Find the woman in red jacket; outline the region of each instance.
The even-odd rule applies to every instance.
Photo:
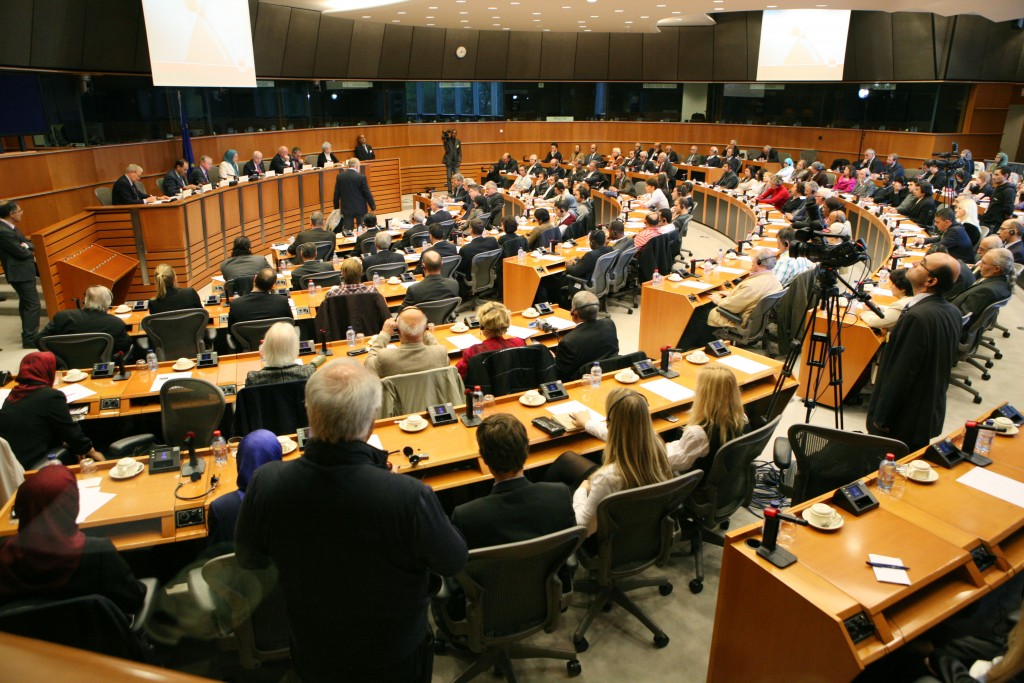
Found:
[[[756,199],[757,203],[765,203],[773,205],[777,210],[781,211],[783,206],[790,198],[790,194],[788,190],[782,183],[781,178],[777,175],[772,175],[765,190]]]

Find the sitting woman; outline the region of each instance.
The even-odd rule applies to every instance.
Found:
[[[75,475],[65,466],[51,466],[43,468],[23,482],[17,492],[14,509],[19,521],[17,534],[0,547],[0,604],[30,598],[63,599],[96,594],[109,598],[126,616],[137,613],[144,603],[146,587],[135,578],[126,562],[118,553],[109,539],[85,535],[79,529],[76,520],[79,513],[79,491]]]
[[[890,276],[893,294],[899,298],[894,302],[883,309],[884,316],[880,317],[869,310],[865,310],[859,314],[864,323],[875,329],[889,329],[895,325],[903,311],[910,302],[913,295],[912,287],[906,276],[907,268],[900,268],[893,271]]]
[[[498,239],[499,246],[502,246],[517,236],[518,226],[518,221],[513,217],[507,216],[502,219],[502,228],[503,234]]]
[[[209,505],[208,532],[208,547],[218,546],[218,552],[227,553],[233,550],[237,517],[249,482],[257,469],[267,463],[282,460],[282,446],[273,432],[263,429],[252,431],[243,438],[238,448],[236,461],[237,473],[236,480],[237,490],[216,499]]]
[[[742,170],[739,182],[736,188],[738,192],[746,192],[754,188],[757,181],[757,179],[754,174],[754,169],[750,166],[745,166]],[[755,194],[760,194],[760,189]],[[763,182],[761,184],[763,187]]]
[[[788,157],[783,160],[781,169],[774,174],[781,178],[785,182],[790,182],[795,171],[793,159]]]
[[[284,322],[279,322],[270,327],[265,336],[261,350],[261,355],[264,367],[259,370],[250,371],[246,378],[246,386],[253,386],[308,379],[317,370],[314,364],[296,364],[299,352],[299,341],[295,326]]]
[[[50,451],[64,445],[78,460],[88,457],[97,460],[104,460],[103,455],[94,449],[91,441],[82,431],[78,422],[73,421],[65,394],[52,387],[56,373],[56,358],[52,352],[31,352],[22,359],[16,380],[17,384],[0,408],[0,437],[7,440],[16,457],[25,469],[30,469]]]
[[[176,273],[169,264],[160,264],[156,269],[154,277],[156,289],[156,298],[149,300],[149,314],[155,314],[173,311],[202,308],[202,303],[199,296],[192,287],[176,288]]]
[[[509,309],[499,302],[487,302],[475,311],[480,325],[480,329],[485,338],[483,342],[469,347],[462,351],[461,357],[456,367],[462,378],[466,376],[470,359],[479,353],[525,346],[525,341],[517,337],[505,338],[505,334],[510,326],[511,318]]]
[[[333,287],[325,293],[325,297],[353,294],[377,292],[376,287],[371,283],[362,283],[363,265],[362,259],[355,257],[349,257],[342,262],[340,269],[342,283]]]
[[[843,167],[841,172],[837,177],[833,187],[834,190],[839,193],[851,193],[856,186],[857,180],[855,174],[852,170],[851,166],[848,165]]]
[[[221,179],[233,180],[237,180],[239,176],[238,157],[237,151],[233,149],[229,149],[224,154],[223,159],[218,168]]]
[[[780,176],[768,174],[765,177],[766,180],[765,189],[755,200],[759,203],[764,203],[773,205],[777,210],[782,211],[782,208],[789,199],[790,194],[787,188],[783,185]]]
[[[657,211],[663,208],[669,208],[669,204],[664,192],[663,192],[656,177],[650,177],[645,182],[647,193],[639,198],[644,207],[653,211]]]
[[[472,201],[469,210],[459,225],[461,230],[468,230],[471,223],[474,219],[479,218],[485,220],[488,224],[490,221],[490,208],[486,196],[482,194],[478,194]]]

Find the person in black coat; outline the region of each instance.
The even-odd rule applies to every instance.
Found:
[[[444,209],[444,206],[440,199],[434,197],[431,202],[431,213],[426,219],[426,224],[430,225],[434,223],[442,222],[446,223],[454,218],[452,216],[448,211]]]
[[[595,270],[598,259],[613,250],[611,247],[606,245],[607,238],[605,233],[601,230],[594,230],[589,235],[589,241],[590,251],[586,252],[581,258],[568,260],[565,273],[581,280],[589,282]]]
[[[489,225],[496,225],[500,223],[505,202],[504,195],[497,191],[497,185],[489,182],[484,187],[484,195],[487,201],[489,212]]]
[[[423,280],[411,285],[407,290],[402,307],[413,306],[423,303],[441,300],[458,296],[459,291],[457,282],[452,278],[446,278],[441,276],[441,255],[435,251],[425,251],[421,261],[424,276]]]
[[[1022,242],[1022,230],[1024,230],[1021,221],[1013,219],[1006,219],[999,227],[997,234],[1002,241],[1005,247],[1010,251],[1013,256],[1015,263],[1024,264],[1024,242]]]
[[[388,232],[378,232],[374,239],[375,252],[364,257],[363,262],[363,281],[372,280],[372,274],[367,273],[368,269],[375,266],[401,263],[404,267],[405,261],[404,254],[397,252],[391,250],[392,238]]]
[[[342,211],[342,219],[336,227],[334,232],[339,232],[346,228],[353,229],[367,215],[368,211],[376,211],[376,205],[365,176],[359,172],[359,161],[351,158],[347,163],[347,168],[342,169],[338,174],[335,187],[333,202],[333,207]]]
[[[606,183],[606,177],[598,168],[598,161],[592,161],[588,166],[587,173],[583,180],[594,190],[600,190]]]
[[[994,229],[1004,221],[1012,217],[1016,188],[1008,179],[1008,172],[1005,168],[997,166],[991,173],[993,190],[988,208],[980,218],[981,225]]]
[[[473,220],[470,226],[473,238],[459,250],[461,258],[457,271],[465,279],[469,279],[472,275],[471,271],[473,258],[478,254],[499,249],[499,245],[494,237],[483,235],[487,225],[484,220]]]
[[[242,174],[251,178],[255,175],[257,179],[262,179],[266,172],[263,166],[263,156],[261,151],[254,151],[253,154],[252,159],[244,164]]]
[[[401,236],[401,242],[400,246],[404,249],[410,247],[419,247],[429,242],[429,226],[433,224],[426,218],[421,210],[417,210],[412,213],[410,228],[409,226]],[[438,223],[442,221],[434,221],[434,223]],[[446,214],[448,212],[439,212]]]
[[[456,255],[459,253],[455,245],[451,242],[445,239],[445,229],[439,224],[434,224],[429,227],[430,245],[426,247],[422,253],[420,261],[414,270],[414,274],[420,274],[424,272],[424,266],[422,257],[429,252],[436,252],[441,258]]]
[[[945,207],[936,212],[933,219],[934,225],[940,234],[936,236],[925,238],[922,244],[932,244],[937,243],[945,246],[948,254],[966,263],[974,260],[974,251],[972,243],[964,227],[956,222],[955,210]]]
[[[318,156],[316,164],[316,168],[323,168],[328,160],[334,164],[338,164],[339,162],[337,158],[332,152],[332,145],[328,142],[324,142],[322,145],[322,151]]]
[[[566,381],[577,379],[580,375],[578,371],[583,365],[620,354],[616,328],[612,319],[598,319],[600,304],[598,298],[590,292],[580,291],[573,296],[571,312],[572,319],[577,325],[558,343],[556,359],[556,370],[560,379]]]
[[[361,257],[376,252],[375,239],[380,230],[378,228],[376,215],[371,213],[362,217],[362,224],[365,229],[363,233],[356,235],[352,255]]]
[[[717,186],[726,189],[735,189],[739,183],[739,179],[736,173],[728,166],[726,166],[724,171],[719,179],[715,184]]]
[[[305,289],[308,285],[302,284],[302,276],[334,271],[332,264],[321,261],[317,259],[317,249],[316,245],[310,242],[306,242],[300,247],[299,254],[303,262],[291,271],[291,291],[299,291]]]
[[[201,155],[196,166],[193,170],[190,177],[191,184],[200,187],[207,184],[213,184],[209,174],[213,164],[212,158],[206,155]]]
[[[157,296],[149,301],[149,315],[173,311],[192,309],[199,309],[203,307],[198,293],[190,287],[180,288],[176,287],[176,273],[169,264],[159,264],[155,271],[154,279],[156,288]]]
[[[125,174],[114,182],[112,189],[112,205],[142,204],[155,202],[156,198],[147,194],[136,185],[145,170],[137,164],[130,164],[126,167]]]
[[[188,172],[188,162],[184,159],[177,159],[173,169],[167,172],[164,177],[164,183],[163,187],[165,195],[172,196],[177,195],[186,189],[193,189],[196,187],[189,183]]]
[[[761,153],[757,158],[757,160],[777,163],[780,161],[778,151],[769,145],[765,145]]]
[[[913,182],[911,187],[916,200],[906,214],[907,218],[913,221],[918,225],[924,228],[932,227],[936,210],[933,195],[933,190],[931,185],[925,182]]]
[[[708,167],[723,167],[723,159],[719,155],[717,147],[711,147],[709,155],[704,160],[704,164]]]
[[[272,159],[270,163],[270,170],[279,175],[283,174],[286,167],[291,167],[290,156],[287,146],[282,146],[278,148],[277,153]]]
[[[875,149],[865,149],[864,157],[853,164],[856,171],[862,168],[868,168],[870,174],[875,175],[882,173],[884,169],[885,165],[876,155]]]
[[[883,350],[876,385],[868,406],[867,427],[870,433],[903,441],[911,451],[924,447],[932,437],[941,432],[945,415],[947,390],[951,371],[957,361],[962,322],[960,310],[942,297],[957,280],[959,265],[949,254],[932,254],[922,258],[908,270],[907,275],[915,296],[895,326],[890,330],[888,342]]]
[[[301,231],[296,235],[294,241],[288,246],[288,252],[293,256],[297,254],[299,249],[303,244],[313,242],[328,242],[334,244],[336,243],[336,234],[324,228],[324,216],[320,211],[315,211],[310,214],[309,221],[309,227],[305,230]]]
[[[52,335],[62,335],[92,332],[109,334],[113,339],[113,353],[123,352],[128,358],[133,348],[133,343],[122,320],[108,312],[112,304],[113,295],[110,290],[102,286],[92,286],[86,290],[84,302],[81,309],[63,310],[56,313],[50,321],[38,335],[37,343],[41,343],[42,338]]]
[[[366,135],[359,135],[357,139],[357,144],[354,151],[356,158],[361,161],[366,161],[375,160],[376,157],[373,149],[367,142]]]
[[[263,269],[255,276],[253,292],[229,301],[229,310],[228,327],[240,322],[278,318],[292,318],[292,313],[287,298],[274,293],[273,289],[276,283],[276,274],[274,270],[268,267]]]
[[[35,340],[39,327],[41,307],[36,282],[38,272],[34,258],[34,245],[22,232],[18,226],[23,218],[23,210],[14,200],[0,203],[0,260],[6,279],[18,295],[22,332],[22,348],[36,348]]]
[[[1010,283],[1014,273],[1014,262],[1012,253],[1006,248],[994,248],[987,250],[978,265],[980,277],[973,284],[958,295],[952,302],[963,314],[971,313],[973,321],[991,304],[1008,298],[1012,295]]]
[[[905,170],[902,164],[900,164],[898,155],[894,154],[889,154],[887,158],[885,166],[883,168],[882,173],[891,180],[897,177],[905,177]]]

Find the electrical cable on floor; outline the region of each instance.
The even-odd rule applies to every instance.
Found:
[[[755,478],[755,483],[751,502],[747,509],[757,517],[763,518],[763,509],[770,505],[777,505],[784,508],[789,506],[789,499],[781,493],[781,484],[782,474],[773,462],[764,462],[757,467]]]

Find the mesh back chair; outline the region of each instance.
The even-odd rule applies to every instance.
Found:
[[[79,334],[51,335],[40,338],[39,343],[41,350],[53,352],[56,357],[59,369],[80,368],[78,369],[92,368],[95,363],[111,361],[113,345],[113,339],[111,335],[104,333],[77,333]]]
[[[451,220],[439,222],[438,225],[443,229],[444,233],[444,239],[450,239],[453,231],[455,230],[457,222],[455,219],[451,219]]]
[[[470,359],[465,380],[466,386],[480,385],[484,393],[489,393],[497,397],[537,388],[541,383],[556,380],[557,376],[554,359],[550,350],[542,345],[536,344],[523,347],[515,347],[476,354]]]
[[[569,675],[578,675],[582,669],[574,651],[521,644],[522,640],[542,630],[552,632],[557,627],[561,613],[562,583],[558,576],[559,570],[578,548],[587,534],[585,527],[577,526],[565,530],[526,541],[471,550],[466,568],[456,578],[465,595],[466,619],[458,621],[451,620],[446,609],[439,610],[442,620],[438,630],[457,638],[474,657],[473,663],[455,680],[468,681],[493,667],[510,681],[517,681],[511,660],[526,658],[549,658],[566,660]],[[440,645],[445,641],[439,637],[435,642]]]
[[[978,360],[988,358],[977,354],[978,349],[982,342],[982,337],[985,331],[990,328],[995,321],[1000,309],[1010,302],[1008,298],[992,303],[976,316],[969,314],[964,316],[964,331],[959,343],[958,356],[958,362],[963,362],[981,371],[983,380],[989,380],[991,376],[986,367],[992,367],[992,361],[988,359],[984,367]],[[972,381],[967,375],[957,372],[952,372],[950,379],[950,384],[964,390],[972,395],[974,404],[981,404],[983,399],[979,391],[972,388]]]
[[[1003,331],[1003,337],[1010,337],[1009,332],[1007,328],[998,324],[998,311],[1009,303],[1011,297],[1001,302],[995,302],[996,311],[989,320],[982,321],[979,325],[982,329],[979,342],[979,348],[969,357],[974,360],[984,361],[984,366],[989,369],[993,367],[993,361],[1001,359],[1003,355],[995,343],[994,337],[986,334],[996,329]],[[980,346],[992,352],[991,356],[980,353]],[[1024,266],[1021,264],[1015,264],[1018,277]],[[987,318],[986,312],[982,311],[982,317]]]
[[[482,252],[474,256],[471,265],[471,278],[466,280],[465,284],[470,289],[473,299],[473,307],[476,308],[476,300],[480,295],[496,290],[497,270],[499,266],[501,257],[501,249],[496,249],[490,251]]]
[[[315,285],[322,286],[333,286],[341,283],[341,273],[337,271],[326,271],[328,272],[314,273],[300,276],[299,283],[301,289],[307,289],[311,280]]]
[[[756,466],[754,462],[771,438],[781,418],[777,417],[763,427],[723,444],[715,455],[709,470],[698,488],[685,504],[686,520],[691,532],[691,545],[696,567],[696,576],[689,584],[690,591],[697,594],[703,590],[703,541],[722,547],[725,539],[714,531],[727,526],[729,519],[738,508],[750,505],[756,476]]]
[[[209,314],[203,309],[190,309],[186,310],[172,311],[150,315],[142,320],[141,325],[160,361],[166,361],[181,357],[194,358],[205,349],[203,339],[209,319]]]
[[[247,386],[238,391],[234,408],[232,431],[233,436],[243,436],[258,429],[266,429],[280,436],[294,434],[299,427],[308,426],[308,418],[305,407],[305,393],[306,380],[293,381]]]
[[[783,484],[782,493],[791,497],[793,506],[837,488],[876,471],[880,462],[887,453],[893,453],[897,460],[909,454],[908,447],[902,441],[871,435],[844,431],[806,424],[795,424],[789,428],[787,437],[777,437],[774,446],[774,461],[782,472]]]
[[[634,246],[630,246],[625,249],[621,250],[619,258],[607,276],[609,280],[609,296],[614,296],[628,289],[628,284],[631,274],[630,266],[633,261],[637,251]],[[624,308],[630,316],[637,305],[635,301],[632,307],[619,304],[613,304],[613,307]]]
[[[507,258],[517,256],[519,249],[527,250],[527,238],[521,235],[518,235],[501,244],[502,258]]]
[[[317,260],[328,262],[332,260],[335,252],[336,244],[330,241],[316,241],[314,243],[317,249],[316,256]]]
[[[366,280],[371,281],[374,274],[378,274],[383,280],[393,276],[401,276],[408,268],[406,263],[403,261],[394,263],[375,265],[366,269],[365,274]]]
[[[219,427],[225,406],[224,394],[219,387],[205,380],[192,378],[177,378],[166,381],[160,389],[160,401],[163,436],[166,443],[173,446],[181,445],[189,432],[195,433],[195,448],[208,447],[211,442],[213,431]]]
[[[800,150],[800,159],[804,160],[806,164],[809,164],[816,160],[817,154],[817,150]]]
[[[451,321],[452,315],[462,301],[460,297],[451,297],[434,301],[420,303],[415,306],[423,312],[429,322],[438,325],[446,324]]]
[[[156,184],[162,196],[163,195],[167,195],[167,192],[165,188],[165,178],[159,178],[156,180]]]
[[[633,578],[653,565],[663,566],[670,556],[676,525],[674,516],[698,485],[702,473],[698,470],[666,481],[613,493],[600,502],[597,510],[596,555],[589,554],[585,546],[579,553],[580,564],[592,572],[593,578],[575,582],[575,590],[596,595],[573,637],[576,650],[583,653],[589,646],[585,635],[596,615],[612,603],[618,604],[642,622],[654,635],[654,645],[659,648],[668,645],[669,637],[625,593],[643,587],[658,586],[661,594],[666,597],[674,588],[666,577]]]
[[[230,330],[230,334],[239,344],[244,352],[259,350],[260,344],[270,327],[279,322],[285,322],[294,325],[294,319],[281,317],[276,318],[239,322],[232,324]]]
[[[102,206],[112,206],[112,188],[96,188],[94,191],[95,196]]]
[[[454,274],[461,261],[461,256],[456,254],[454,255],[442,257],[441,274],[443,277],[450,278],[454,277]]]
[[[581,378],[584,374],[589,373],[594,363],[596,362],[601,366],[602,372],[602,376],[630,367],[633,363],[647,359],[647,354],[642,351],[638,351],[629,354],[619,355],[595,361],[590,361],[582,365],[577,372],[576,378]]]
[[[581,290],[590,292],[597,296],[600,303],[600,310],[606,310],[606,297],[610,289],[608,274],[620,259],[621,253],[613,250],[598,258],[589,282],[566,273],[565,279],[571,294]]]
[[[756,305],[749,316],[745,325],[736,328],[732,327],[718,328],[717,333],[719,337],[730,341],[738,346],[746,347],[761,341],[764,348],[768,351],[768,339],[765,331],[772,311],[786,294],[787,290],[783,288],[781,291],[763,297]],[[742,322],[742,318],[720,307],[716,309],[727,318],[737,323]]]
[[[224,287],[225,297],[229,298],[235,295],[244,295],[252,292],[254,284],[254,276],[242,276],[225,282]]]

